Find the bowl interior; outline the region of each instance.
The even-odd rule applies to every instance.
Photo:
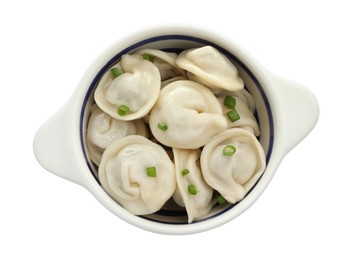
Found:
[[[251,71],[248,64],[244,64],[237,55],[235,55],[226,48],[226,49],[212,41],[201,38],[184,35],[161,35],[149,38],[135,42],[128,47],[121,50],[113,56],[110,59],[100,70],[88,88],[81,111],[80,124],[80,137],[82,149],[89,169],[92,174],[98,183],[97,174],[97,167],[91,162],[86,146],[85,138],[87,125],[90,114],[90,106],[94,103],[93,96],[94,91],[102,75],[116,63],[117,63],[123,54],[130,53],[138,49],[149,48],[159,49],[178,53],[186,49],[210,45],[216,48],[229,58],[237,68],[240,76],[245,81],[245,87],[252,95],[255,101],[256,107],[256,111],[255,115],[260,127],[261,134],[258,138],[261,143],[266,155],[266,163],[269,163],[273,145],[273,121],[270,104],[263,87]],[[153,214],[138,217],[160,223],[177,224],[187,224],[187,214],[184,208],[178,206],[171,200],[159,211]],[[234,204],[226,204],[214,206],[210,213],[204,218],[193,223],[199,222],[207,220],[231,210],[241,202]],[[251,190],[258,185],[259,180]]]

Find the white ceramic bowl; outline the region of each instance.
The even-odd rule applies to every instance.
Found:
[[[39,129],[34,139],[34,151],[37,159],[44,168],[51,172],[85,187],[108,209],[120,218],[140,228],[155,232],[169,234],[188,234],[208,230],[223,224],[233,219],[249,208],[261,194],[267,186],[284,156],[289,151],[307,135],[317,122],[319,110],[317,102],[313,95],[305,88],[299,84],[275,75],[268,71],[233,42],[222,35],[194,27],[167,26],[154,28],[133,34],[117,42],[101,54],[87,71],[68,102]],[[101,76],[124,54],[143,48],[152,48],[176,51],[211,44],[232,60],[237,67],[246,87],[255,99],[257,110],[257,116],[261,130],[260,141],[266,153],[267,168],[257,183],[242,201],[234,205],[214,207],[207,217],[188,225],[185,211],[172,206],[150,215],[144,216],[136,216],[130,213],[113,200],[102,188],[95,176],[95,169],[88,157],[85,142],[86,127],[89,114],[89,109],[93,100],[93,92]]]

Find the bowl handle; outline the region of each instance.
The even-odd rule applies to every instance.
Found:
[[[68,102],[47,121],[39,128],[35,135],[33,145],[34,153],[36,158],[43,168],[61,177],[79,184],[82,184],[81,171],[81,167],[79,163],[82,159],[79,157],[81,146],[80,148],[79,134],[74,132],[75,131],[72,122],[76,122],[73,119],[74,114],[72,110],[73,107]]]
[[[282,153],[286,154],[308,135],[317,123],[319,115],[319,107],[315,96],[306,88],[300,84],[290,80],[272,74],[272,84],[271,86],[275,95],[276,105],[275,109],[277,116],[277,120],[275,120],[276,128],[280,137],[278,141],[283,149]]]

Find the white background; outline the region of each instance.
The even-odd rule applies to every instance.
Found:
[[[0,1],[0,8],[0,96],[1,130],[0,229],[0,259],[118,259],[122,258],[139,259],[210,259],[350,259],[350,166],[349,81],[350,69],[350,10],[343,1],[188,1],[168,1],[41,1],[26,1]],[[47,172],[35,160],[32,150],[33,137],[38,127],[56,111],[70,96],[90,63],[107,47],[124,35],[146,26],[174,22],[187,23],[209,27],[232,38],[270,70],[299,82],[311,89],[319,101],[321,112],[318,124],[310,135],[287,155],[267,189],[255,204],[245,213],[229,223],[210,231],[189,236],[170,236],[151,233],[135,227],[121,220],[109,212],[85,189]]]

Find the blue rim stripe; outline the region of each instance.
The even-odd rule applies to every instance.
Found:
[[[272,152],[274,141],[274,123],[271,108],[266,95],[261,85],[254,75],[243,62],[231,53],[218,45],[207,40],[191,36],[183,35],[165,35],[153,37],[140,41],[121,51],[106,63],[98,73],[91,83],[86,93],[83,103],[80,115],[80,139],[82,151],[88,167],[91,173],[99,184],[100,183],[91,166],[85,149],[83,134],[84,126],[84,115],[86,106],[90,96],[95,87],[104,73],[120,59],[122,55],[126,54],[141,46],[158,41],[173,40],[183,40],[195,42],[205,45],[211,45],[217,49],[230,59],[236,62],[249,76],[257,87],[260,94],[266,107],[269,123],[269,128],[270,134],[268,150],[266,156],[266,165],[269,162]],[[160,210],[152,215],[167,216],[187,216],[185,211],[178,211]],[[241,202],[238,202],[209,217],[190,223],[193,224],[213,218],[230,210]],[[162,221],[153,219],[148,216],[138,216],[140,217],[155,222],[167,224],[189,224],[186,222],[182,222]],[[179,53],[178,52],[183,49],[177,48],[167,48],[163,50]],[[262,175],[246,195],[247,196],[254,188],[258,183],[263,175]]]

